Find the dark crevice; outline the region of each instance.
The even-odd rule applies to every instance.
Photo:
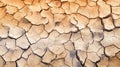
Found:
[[[61,23],[62,22],[55,22],[55,26],[59,26]]]
[[[76,57],[79,62],[82,66],[83,67],[85,67],[84,63],[83,65],[82,63],[79,57],[78,58],[77,50],[76,52]]]
[[[102,60],[99,60],[94,63],[96,67],[98,67],[98,65],[97,64]]]
[[[102,19],[106,19],[112,16],[111,14],[109,15],[108,15],[102,18]]]

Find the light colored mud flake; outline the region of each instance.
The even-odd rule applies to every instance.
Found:
[[[77,13],[77,11],[79,7],[79,5],[75,3],[71,2],[70,5],[70,12],[73,13]]]
[[[100,19],[98,18],[96,19],[90,19],[90,21],[88,25],[88,26],[92,32],[103,32],[103,26]]]
[[[52,16],[54,16],[51,11],[50,9],[46,10],[43,10],[41,13],[42,17],[46,17],[48,19],[49,23],[45,25],[45,30],[48,32],[50,32],[54,29],[55,25],[54,21],[53,20],[54,17]]]
[[[21,10],[17,11],[14,15],[15,16],[13,17],[19,21],[21,21],[22,18],[25,18],[26,15],[30,13],[30,11],[28,7],[29,6],[24,6]]]
[[[104,35],[104,33],[102,32],[93,32],[94,40],[97,41],[101,41],[103,39]]]
[[[34,0],[24,0],[24,3],[27,4],[31,5],[33,1]]]
[[[4,17],[6,13],[6,9],[4,8],[0,8],[0,18],[3,18]]]
[[[79,39],[80,37],[81,39],[81,33],[79,32],[75,33],[72,33],[70,41],[71,40],[73,42]]]
[[[50,8],[52,13],[55,15],[56,14],[60,14],[60,15],[65,12],[64,11],[62,8]],[[55,16],[54,18],[56,18]],[[59,16],[58,15],[58,17],[59,17]]]
[[[75,0],[66,0],[69,2],[75,2]]]
[[[49,3],[53,0],[46,0],[46,3]]]
[[[31,13],[29,13],[25,18],[31,22],[32,24],[41,25],[39,24],[44,24],[48,23],[48,19],[47,18],[43,18],[40,14],[41,13],[35,12]]]
[[[25,33],[25,30],[19,27],[15,26],[13,27],[11,27],[9,31],[9,36],[16,39],[21,36]]]
[[[57,59],[65,58],[67,54],[67,50],[66,50],[60,54],[56,56],[56,60]]]
[[[94,41],[92,44],[90,44],[87,51],[90,52],[98,52],[98,50],[102,47],[99,42]],[[93,50],[93,48],[94,48],[94,49]]]
[[[81,30],[82,40],[87,43],[92,43],[93,41],[92,34],[89,28],[85,28]]]
[[[69,16],[67,16],[60,22],[56,22],[55,25],[56,27],[55,28],[58,32],[62,33],[66,33],[73,32],[77,31],[77,29],[73,24],[69,22],[69,18],[70,20]]]
[[[8,14],[7,13],[4,17],[4,19],[8,20],[9,21],[13,20],[14,18],[12,15]],[[16,23],[15,24],[16,26]]]
[[[37,12],[41,11],[41,7],[40,3],[36,3],[34,4],[29,6],[29,9],[34,12],[36,11]]]
[[[87,57],[87,53],[84,51],[82,51],[78,50],[77,53],[78,58],[79,57],[82,62],[82,65],[84,63]]]
[[[116,27],[120,27],[120,19],[116,19],[115,18],[114,23]]]
[[[120,39],[120,28],[115,28],[113,31],[116,38]]]
[[[102,57],[102,58],[98,64],[97,62],[98,67],[107,67],[109,62],[108,63],[108,58],[106,57]]]
[[[70,50],[72,51],[68,52],[65,58],[65,64],[71,67],[78,67],[76,66],[81,67],[81,64],[80,63],[76,57],[76,51],[74,50]]]
[[[18,67],[25,67],[26,63],[27,63],[25,59],[22,58],[18,60],[17,63]]]
[[[55,23],[54,22],[50,22],[52,23],[49,23],[45,25],[45,29],[47,32],[51,32],[55,27]]]
[[[114,14],[113,12],[112,16],[114,20],[119,19],[120,18],[120,14]]]
[[[0,24],[0,37],[3,38],[7,38],[8,36],[8,34],[9,28],[4,26]]]
[[[20,9],[24,6],[24,2],[20,0],[15,1],[17,0],[1,0],[3,3],[17,7],[19,9]]]
[[[116,27],[114,27],[114,26],[112,17],[107,17],[109,18],[103,19],[104,28],[108,30],[110,30]]]
[[[65,2],[61,4],[63,5],[61,6],[65,11],[66,14],[70,14],[71,12],[70,11],[70,7],[69,9],[70,3],[69,2]]]
[[[11,16],[13,15],[7,14],[4,16],[5,17],[0,20],[3,26],[12,27],[17,25],[18,21],[13,18],[15,17]]]
[[[81,6],[86,6],[87,4],[87,0],[75,0],[75,3],[77,3]]]
[[[80,7],[78,11],[78,13],[79,13],[89,18],[94,18],[98,17],[98,6],[97,5],[93,6],[88,6],[88,5],[85,7]]]
[[[73,50],[74,50],[74,47],[72,42],[70,41],[68,41],[68,42],[64,44],[65,49],[70,50],[68,51]]]
[[[54,30],[55,31],[53,31],[50,33],[48,38],[51,40],[54,40],[52,41],[56,40],[56,38],[60,35],[59,32]]]
[[[26,19],[24,18],[19,22],[18,27],[24,28],[23,29],[26,31],[28,31],[30,28],[32,24]]]
[[[67,54],[65,58],[65,64],[66,64],[72,67],[74,65],[72,64],[72,59],[73,59],[74,55],[72,57],[70,56],[70,52],[67,51]],[[75,54],[73,53],[73,54]]]
[[[55,24],[55,30],[56,30],[60,33],[65,33],[64,29],[65,29],[63,25],[61,24],[63,23],[57,22]]]
[[[50,63],[54,58],[55,60],[55,56],[57,56],[48,50],[47,51],[42,58],[42,61],[46,63]]]
[[[41,8],[44,9],[48,9],[49,7],[46,2],[45,0],[40,0]]]
[[[53,66],[54,67],[70,67],[68,66],[64,63],[64,59],[59,59],[57,60],[56,60],[51,63]]]
[[[107,16],[110,15],[111,12],[110,5],[104,4],[106,3],[102,0],[100,0],[96,3],[99,5],[99,17],[101,17],[102,18]]]
[[[119,62],[120,64],[120,60],[116,57],[112,57],[112,59],[111,57],[108,65],[108,67],[115,67],[113,66],[119,67],[120,66]]]
[[[32,49],[30,47],[28,50],[23,52],[22,57],[27,59],[28,58],[31,53],[32,55]]]
[[[19,48],[15,47],[17,48],[15,50],[11,50],[6,53],[3,57],[5,61],[15,61],[21,57],[23,50]]]
[[[28,59],[27,62],[27,63],[30,67],[34,67],[34,66],[39,64],[41,60],[41,58],[36,55],[32,54],[31,54]]]
[[[20,12],[26,16],[30,11],[27,5],[25,6],[21,9],[17,12]]]
[[[66,2],[62,3],[62,6],[61,6],[65,11],[66,15],[67,14],[77,13],[77,11],[79,7],[79,5],[73,2]]]
[[[96,2],[98,0],[90,0]]]
[[[0,3],[0,7],[2,7],[6,5],[5,3],[1,2]]]
[[[115,1],[111,0],[107,0],[106,3],[111,5],[114,6],[119,6],[120,4],[120,0],[113,0]]]
[[[120,53],[119,51],[116,55],[116,58],[117,56],[120,60]]]
[[[8,50],[7,49],[5,46],[0,46],[0,54],[1,56],[5,54],[5,52],[6,54]]]
[[[61,0],[61,2],[64,2],[69,0]]]
[[[53,67],[51,65],[47,65],[41,62],[39,65],[36,66],[41,67],[39,66],[43,67]]]
[[[104,34],[104,38],[101,42],[104,47],[109,46],[113,44],[117,46],[120,44],[116,44],[120,42],[119,41],[114,35],[114,32],[113,31],[109,32],[105,31]]]
[[[0,67],[4,67],[5,63],[5,62],[1,56],[0,58]]]
[[[116,47],[120,48],[120,43],[119,45],[120,41],[119,39],[120,37],[119,35],[120,29],[117,29],[116,27],[116,29],[108,33],[105,32],[104,36],[106,37],[104,41],[103,39],[102,45],[103,43],[103,46],[115,45]],[[107,39],[108,38],[110,39]]]
[[[95,67],[96,66],[95,63],[94,64],[91,60],[87,59],[86,58],[85,66],[88,67]]]
[[[81,38],[79,39],[75,41],[74,40],[75,49],[78,50],[86,51],[89,45],[88,43],[85,43]]]
[[[96,2],[97,1],[89,0],[88,0],[88,4],[89,6],[93,6],[97,5]]]
[[[15,61],[21,57],[23,52],[24,51],[20,48],[17,48],[14,52],[12,56],[11,61]]]
[[[105,48],[105,51],[106,55],[111,56],[115,56],[116,53],[120,51],[120,49],[116,48],[118,47],[113,46],[109,46]]]
[[[6,12],[10,13],[8,14],[13,14],[17,11],[17,7],[7,5],[6,7],[7,11]]]
[[[32,45],[31,44],[32,51],[36,54],[40,56],[43,56],[45,54],[47,47],[47,45],[51,44],[47,41],[49,40],[45,40],[43,39],[41,40],[40,40],[36,43]],[[46,42],[47,44],[45,44]],[[47,43],[47,42],[48,42],[49,43]]]
[[[44,63],[41,62],[37,65],[33,65],[36,67],[51,67],[51,65],[48,65]],[[34,67],[30,65],[29,65],[28,67]]]
[[[87,25],[89,21],[89,19],[79,14],[72,14],[71,16],[72,18],[70,20],[71,23],[75,25],[80,29],[85,28]]]
[[[4,67],[16,67],[16,62],[15,61],[13,62],[10,61],[6,62],[6,63]]]
[[[43,30],[40,36],[41,38],[45,38],[48,37],[48,32],[44,30]]]
[[[60,22],[67,16],[63,14],[54,14],[54,21],[55,23]],[[59,11],[60,11],[60,10],[59,9]]]
[[[16,46],[15,45],[15,39],[13,39],[7,38],[5,41],[6,47],[11,50],[14,50]]]
[[[97,53],[98,56],[101,57],[104,55],[104,48],[103,47],[99,49]]]
[[[95,62],[101,59],[99,57],[96,53],[92,52],[89,52],[91,53],[87,53],[88,59],[92,61],[93,62]]]
[[[42,17],[44,17],[48,18],[49,22],[49,23],[53,23],[53,16],[54,16],[51,11],[50,9],[46,10],[42,10],[40,14],[41,14]]]
[[[81,63],[79,61],[77,58],[73,58],[73,67],[82,67]]]
[[[71,33],[65,33],[67,34],[62,34],[57,37],[56,40],[56,44],[57,42],[60,43],[64,43],[68,41],[69,40],[70,40]]]
[[[71,2],[64,2],[66,3],[62,3],[62,7],[65,11],[66,14],[76,13],[79,7],[79,5],[75,3]],[[73,8],[74,8],[74,9],[73,10]]]
[[[6,46],[6,39],[2,39],[0,42],[0,46]]]
[[[65,49],[64,50],[64,45],[62,44],[53,44],[55,45],[51,45],[49,48],[49,50],[55,54],[61,54]]]
[[[43,37],[47,37],[48,35],[48,33],[44,31],[44,26],[42,25],[38,26],[34,26],[34,24],[26,34],[28,38],[28,39],[31,43],[35,43],[37,41],[41,38],[41,34],[43,31],[46,35]]]
[[[49,3],[48,4],[49,6],[54,7],[60,7],[61,6],[61,2],[56,0],[54,0]]]
[[[112,13],[116,14],[120,14],[120,7],[112,7]]]
[[[15,13],[13,17],[17,20],[19,21],[26,15],[23,13],[18,11],[18,12]]]
[[[16,45],[24,49],[27,49],[30,45],[30,44],[25,35],[23,35],[23,36],[17,39],[16,41]]]

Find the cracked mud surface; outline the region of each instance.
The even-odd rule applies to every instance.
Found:
[[[0,67],[120,67],[120,0],[0,0]]]

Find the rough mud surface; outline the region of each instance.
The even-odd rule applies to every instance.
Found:
[[[120,0],[0,0],[0,67],[120,67]]]

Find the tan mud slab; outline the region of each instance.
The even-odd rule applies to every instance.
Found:
[[[0,0],[0,67],[120,67],[120,0]]]

